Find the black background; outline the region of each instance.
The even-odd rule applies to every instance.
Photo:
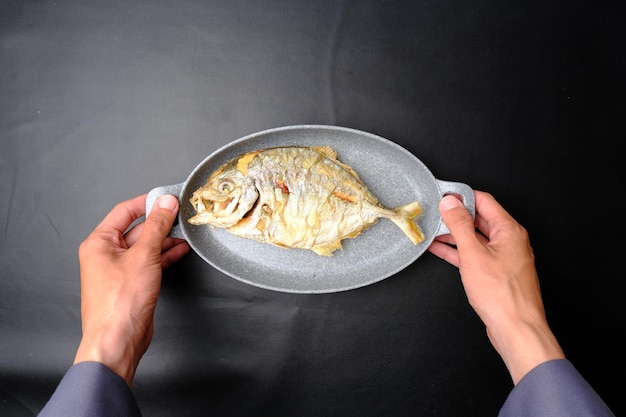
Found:
[[[622,19],[617,4],[585,1],[244,1],[1,1],[0,7],[0,415],[32,416],[42,408],[71,362],[81,334],[77,247],[115,203],[161,186],[183,182],[199,162],[223,144],[257,131],[293,124],[331,124],[364,130],[397,142],[421,159],[439,179],[458,181],[491,193],[528,229],[536,256],[548,318],[568,357],[618,416],[625,410],[620,380],[623,363],[623,209],[623,155],[624,45],[617,31]],[[227,415],[232,416],[495,416],[512,386],[505,368],[488,341],[481,323],[468,305],[456,269],[427,253],[404,271],[377,284],[346,292],[312,295],[287,294],[252,287],[221,274],[192,253],[166,273],[157,312],[155,338],[138,369],[133,389],[145,416]]]

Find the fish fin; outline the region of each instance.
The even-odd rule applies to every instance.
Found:
[[[389,217],[409,238],[416,245],[425,240],[425,236],[419,226],[414,221],[415,218],[422,214],[422,207],[418,201],[413,202],[395,209],[396,215]]]
[[[335,161],[337,164],[347,171],[355,178],[359,181],[361,181],[358,175],[354,169],[350,166],[345,164],[338,160],[338,154],[334,149],[329,146],[315,146],[310,148],[315,150],[324,156]]]
[[[331,159],[337,160],[337,153],[334,149],[329,146],[314,146],[312,148],[327,157]]]
[[[311,247],[311,251],[312,250],[316,253],[321,256],[333,256],[333,252],[338,249],[341,249],[342,245],[340,240],[336,240],[338,241],[327,244],[322,245],[318,245]]]

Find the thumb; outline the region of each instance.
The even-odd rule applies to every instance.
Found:
[[[472,240],[476,239],[475,227],[474,220],[469,212],[457,197],[450,195],[446,195],[441,200],[439,204],[439,210],[444,222],[458,246],[462,246],[471,239]]]
[[[156,201],[152,209],[146,218],[141,236],[137,242],[142,246],[156,250],[160,253],[163,242],[168,234],[173,224],[179,209],[179,203],[177,198],[172,195],[165,194],[159,197]]]

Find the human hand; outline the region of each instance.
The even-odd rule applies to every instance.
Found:
[[[94,361],[102,363],[121,376],[130,386],[140,360],[151,342],[154,328],[153,317],[161,284],[162,270],[177,261],[189,251],[189,246],[185,240],[166,237],[179,209],[178,199],[170,195],[160,196],[146,220],[124,233],[132,222],[145,214],[146,194],[117,204],[79,247],[81,290],[82,338],[73,363]]]
[[[565,357],[555,337],[547,324],[534,258],[527,231],[488,193],[475,191],[476,205],[476,216],[475,221],[460,201],[454,196],[444,196],[439,205],[440,213],[451,234],[437,237],[428,249],[431,253],[459,268],[463,285],[469,302],[485,325],[490,342],[502,358],[515,384],[528,372],[536,366],[551,359],[561,359]]]

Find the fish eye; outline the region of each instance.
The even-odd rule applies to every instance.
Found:
[[[219,182],[218,187],[219,192],[224,193],[230,193],[234,188],[234,182],[228,179],[223,179],[223,180]]]

